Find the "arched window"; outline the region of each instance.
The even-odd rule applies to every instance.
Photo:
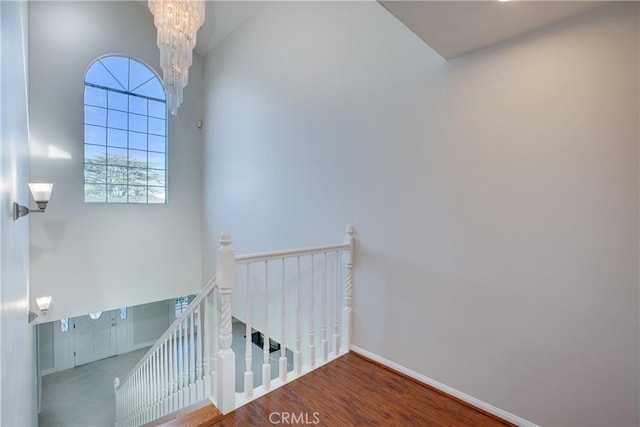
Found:
[[[96,203],[166,203],[167,152],[167,112],[165,91],[159,78],[149,67],[131,58],[120,56],[107,56],[98,59],[89,67],[85,75],[84,106],[84,184],[85,202]]]

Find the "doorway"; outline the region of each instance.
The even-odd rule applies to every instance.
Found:
[[[115,309],[110,311],[98,312],[70,319],[73,323],[75,347],[75,357],[74,366],[78,366],[95,361],[116,355],[117,351],[116,314]]]

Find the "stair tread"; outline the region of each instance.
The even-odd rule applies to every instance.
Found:
[[[162,427],[202,427],[209,426],[219,421],[223,418],[223,415],[216,406],[212,404],[209,404],[196,410],[179,416],[160,425]]]

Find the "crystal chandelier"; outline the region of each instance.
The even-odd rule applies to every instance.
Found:
[[[173,115],[177,115],[177,110],[183,100],[183,88],[188,84],[188,70],[192,62],[192,51],[196,44],[196,33],[205,21],[205,5],[204,0],[148,0],[148,5],[154,17],[154,23],[157,29],[157,44],[160,50],[160,64],[163,71],[163,80],[167,94],[167,106]]]

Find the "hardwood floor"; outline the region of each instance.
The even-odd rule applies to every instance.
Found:
[[[512,425],[416,381],[388,369],[354,353],[350,353],[228,414],[220,422],[208,424],[221,427],[226,426],[312,425],[345,427],[350,426],[474,426],[482,427]]]

